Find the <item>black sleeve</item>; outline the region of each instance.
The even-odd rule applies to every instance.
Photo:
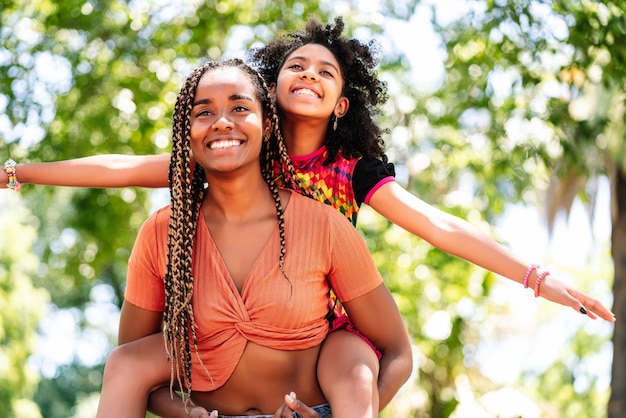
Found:
[[[375,158],[361,158],[357,163],[354,170],[352,182],[355,197],[359,206],[363,203],[368,193],[382,180],[388,177],[395,177],[395,169],[393,163],[387,163]]]

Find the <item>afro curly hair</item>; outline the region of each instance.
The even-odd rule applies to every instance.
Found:
[[[379,79],[375,69],[379,62],[377,45],[373,40],[365,43],[356,39],[343,36],[344,24],[342,17],[336,17],[334,24],[323,25],[315,18],[310,18],[304,29],[284,34],[265,46],[250,50],[246,60],[259,71],[269,85],[275,84],[284,62],[293,51],[307,44],[318,44],[328,48],[339,62],[344,83],[343,94],[350,102],[348,111],[339,124],[336,131],[328,125],[325,144],[329,154],[327,163],[334,161],[339,150],[347,159],[363,157],[379,158],[386,162],[387,158],[384,152],[384,143],[382,136],[385,132],[375,122],[375,118],[380,112],[380,108],[388,99],[386,83]]]

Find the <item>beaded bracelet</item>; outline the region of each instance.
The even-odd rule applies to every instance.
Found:
[[[528,288],[529,287],[528,284],[529,277],[532,272],[533,271],[539,268],[539,265],[533,264],[531,264],[525,274],[523,280],[523,284],[524,288]]]
[[[541,283],[550,273],[547,271],[542,271],[538,276],[535,283],[534,291],[534,295],[535,297],[539,297],[539,292]]]
[[[17,163],[12,159],[8,159],[4,164],[4,170],[8,176],[8,182],[7,184],[8,188],[18,192],[20,191],[20,184],[17,179],[16,172],[16,167]]]

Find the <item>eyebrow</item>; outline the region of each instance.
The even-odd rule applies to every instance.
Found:
[[[247,95],[243,94],[234,94],[229,96],[229,100],[244,100],[252,102],[254,102],[253,98]],[[208,99],[201,99],[194,102],[193,105],[194,106],[205,104],[209,104],[213,102],[213,101],[214,100],[206,98]]]
[[[293,56],[286,61],[288,62],[293,60],[297,60],[308,61],[310,60],[306,57],[302,56]],[[332,62],[321,60],[320,62],[325,65],[327,65],[333,68],[337,71],[340,72],[339,70]]]

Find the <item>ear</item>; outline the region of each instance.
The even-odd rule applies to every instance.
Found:
[[[276,93],[276,85],[277,84],[273,83],[272,84],[268,86],[268,89],[269,95],[274,106],[277,106]]]
[[[347,112],[349,108],[349,101],[345,96],[341,96],[338,100],[333,113],[337,118],[340,118],[344,116]]]
[[[275,102],[276,90],[276,83],[271,83],[268,87],[268,88],[270,95]]]
[[[266,118],[263,122],[263,136],[264,138],[269,137],[271,132],[272,126],[271,122],[269,118]]]

